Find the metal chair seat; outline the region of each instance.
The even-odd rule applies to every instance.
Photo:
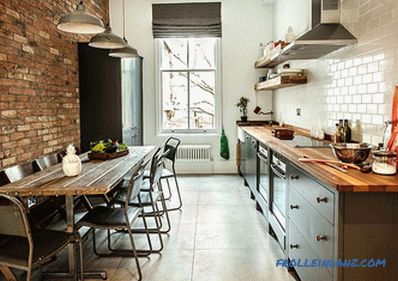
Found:
[[[124,229],[126,226],[126,212],[125,208],[115,208],[104,206],[96,206],[85,215],[78,223],[78,227],[85,226],[97,228],[105,227],[103,228]],[[127,210],[128,216],[131,221],[134,221],[138,216],[141,211],[141,208],[132,207],[128,207]]]
[[[32,238],[34,245],[32,259],[32,267],[35,267],[52,258],[57,253],[64,248],[71,242],[76,240],[76,236],[72,234],[60,231],[46,230],[35,230],[32,233]],[[8,236],[4,236],[1,243],[0,260],[0,264],[8,264],[23,267],[23,268],[28,267],[29,241],[24,237]]]
[[[135,207],[145,207],[150,206],[155,202],[157,202],[160,198],[163,192],[159,191],[150,191],[148,190],[148,192],[142,192],[138,195],[141,199],[135,198],[129,202],[129,205]],[[117,193],[114,198],[114,199],[117,204],[123,204],[126,202],[127,190],[128,189],[121,188]],[[149,182],[148,184],[148,188],[149,188]],[[152,194],[152,199],[151,197]]]
[[[169,170],[165,168],[163,168],[162,175],[161,174],[161,179],[170,178],[174,177],[174,173]],[[150,178],[150,171],[146,170],[144,173],[144,179],[146,179]]]

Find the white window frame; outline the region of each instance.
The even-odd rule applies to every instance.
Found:
[[[163,103],[162,99],[163,95],[162,90],[162,71],[169,71],[167,70],[162,70],[161,68],[162,64],[161,60],[162,46],[162,39],[155,39],[155,47],[156,53],[155,57],[156,61],[155,65],[156,69],[156,103],[157,113],[156,111],[157,129],[158,135],[183,134],[181,135],[194,134],[221,134],[221,127],[222,122],[221,115],[222,110],[221,105],[222,101],[221,68],[221,39],[216,37],[215,50],[215,97],[215,127],[212,129],[163,129]],[[187,71],[186,69],[174,69],[170,71],[176,72],[181,71]],[[191,72],[197,71],[201,71],[201,69],[194,69],[196,70],[191,70]],[[204,72],[210,69],[203,69]],[[188,69],[188,73],[190,72]]]

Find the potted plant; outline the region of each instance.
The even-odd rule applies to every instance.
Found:
[[[241,97],[239,101],[236,105],[241,113],[241,121],[243,122],[247,122],[247,106],[249,102],[249,99],[245,98],[246,97]]]

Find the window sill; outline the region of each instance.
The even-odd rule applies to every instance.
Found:
[[[221,133],[214,131],[210,132],[162,132],[157,135],[158,136],[160,137],[165,136],[205,136],[214,137],[218,137],[222,134]]]

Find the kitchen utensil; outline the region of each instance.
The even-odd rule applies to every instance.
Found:
[[[341,167],[335,164],[327,163],[325,163],[326,165],[338,170],[344,173],[347,173],[347,169]]]
[[[373,146],[365,143],[359,144],[352,144],[340,143],[338,144],[330,144],[330,146],[335,157],[341,161],[347,163],[352,163],[359,164],[364,162],[368,157],[373,147]]]

